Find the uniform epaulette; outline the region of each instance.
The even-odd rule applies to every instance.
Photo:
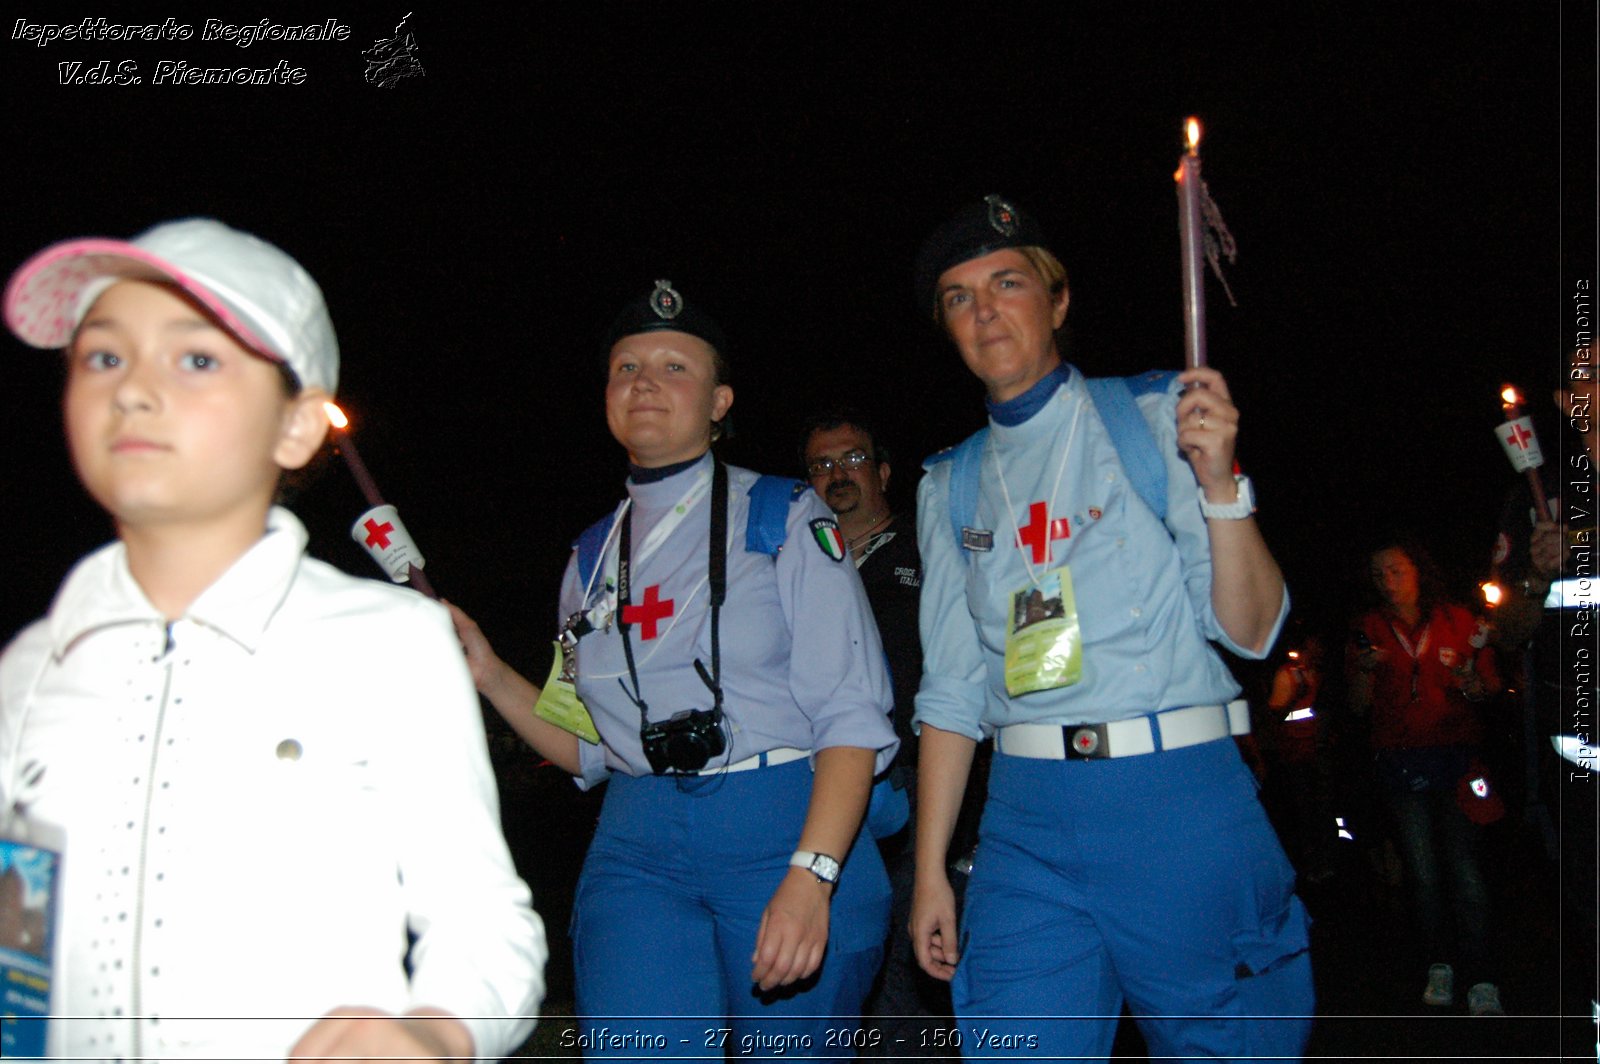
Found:
[[[1166,391],[1170,386],[1170,382],[1178,375],[1176,371],[1152,369],[1143,373],[1122,378],[1129,390],[1136,396]]]
[[[809,486],[797,480],[773,475],[761,475],[747,492],[750,500],[750,511],[746,527],[746,550],[776,556],[786,539],[787,514],[789,506],[800,499]]]

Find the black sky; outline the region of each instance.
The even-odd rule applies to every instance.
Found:
[[[6,272],[45,244],[76,235],[129,235],[167,218],[205,213],[268,237],[302,260],[324,287],[345,354],[342,397],[368,464],[421,543],[436,586],[477,614],[508,657],[528,666],[545,654],[567,542],[618,496],[624,459],[604,431],[597,340],[617,306],[663,276],[718,315],[732,339],[738,434],[726,456],[764,471],[793,472],[794,432],[810,407],[848,401],[879,412],[907,505],[918,459],[981,423],[980,389],[912,306],[909,267],[920,238],[961,203],[997,190],[1041,216],[1070,272],[1072,358],[1093,374],[1181,363],[1178,245],[1172,178],[1184,115],[1201,116],[1206,178],[1240,246],[1233,310],[1212,291],[1210,348],[1245,413],[1240,452],[1299,605],[1317,619],[1343,611],[1360,542],[1382,525],[1419,528],[1464,588],[1485,574],[1495,520],[1514,477],[1492,436],[1503,378],[1534,391],[1541,414],[1574,328],[1576,283],[1595,280],[1595,5],[1437,1],[1427,3],[912,5],[860,4],[592,3],[463,14],[459,5],[20,5],[13,16],[37,22],[260,20],[299,24],[337,17],[353,29],[349,42],[22,43],[4,26]],[[3,544],[15,568],[0,621],[8,633],[42,611],[70,561],[109,536],[108,524],[72,481],[60,440],[56,364],[7,336]],[[330,465],[299,503],[317,553],[363,575],[378,573],[344,534],[364,505],[342,466]],[[149,79],[163,58],[204,66],[302,66],[302,86],[154,86]],[[360,52],[409,11],[425,75],[383,90],[365,82]],[[56,63],[135,60],[144,85],[59,86]]]

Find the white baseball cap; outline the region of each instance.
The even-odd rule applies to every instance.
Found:
[[[287,364],[304,387],[336,391],[339,367],[337,340],[320,289],[306,271],[282,250],[256,237],[205,217],[161,223],[127,242],[106,238],[86,238],[57,243],[33,256],[12,274],[3,297],[5,322],[22,341],[36,348],[64,348],[97,297],[120,279],[172,282],[202,304],[245,346],[264,357]]]

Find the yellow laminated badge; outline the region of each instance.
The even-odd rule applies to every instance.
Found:
[[[1007,693],[1013,696],[1072,685],[1080,680],[1082,671],[1082,640],[1069,566],[1045,573],[1037,584],[1031,583],[1013,595],[1011,615],[1008,622],[1005,658],[1005,677]]]
[[[578,696],[574,687],[575,664],[564,650],[562,642],[558,639],[554,642],[555,656],[550,674],[533,710],[536,716],[590,743],[599,744],[600,738],[589,712]]]

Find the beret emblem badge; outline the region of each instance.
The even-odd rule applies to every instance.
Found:
[[[656,281],[654,290],[650,297],[650,305],[654,313],[663,320],[671,320],[677,317],[683,306],[682,296],[671,287],[670,280],[662,279]]]

